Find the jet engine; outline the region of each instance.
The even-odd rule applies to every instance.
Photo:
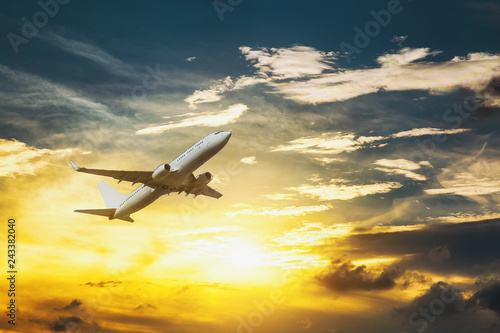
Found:
[[[169,164],[162,164],[153,172],[152,177],[155,181],[158,181],[163,179],[167,177],[171,172],[171,168]]]
[[[196,177],[196,179],[194,183],[194,188],[198,188],[202,187],[206,185],[213,179],[213,175],[209,172],[205,172]]]

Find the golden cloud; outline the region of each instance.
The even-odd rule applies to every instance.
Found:
[[[15,140],[10,140],[0,139],[0,177],[13,177],[24,174],[35,175],[37,170],[42,167],[49,164],[48,158],[52,156],[62,157],[75,151],[77,149],[39,149],[27,145],[26,143]]]

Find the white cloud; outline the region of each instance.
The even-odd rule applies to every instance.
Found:
[[[285,232],[282,236],[274,238],[273,242],[277,242],[277,246],[318,246],[328,239],[341,237],[348,234],[353,227],[349,225],[336,225],[328,226],[321,223],[312,223],[308,222],[303,224],[300,228],[295,228],[290,231]]]
[[[13,70],[6,66],[0,65],[0,77],[3,77],[9,86],[17,88],[15,92],[4,93],[0,93],[0,96],[4,105],[10,105],[21,108],[34,109],[49,107],[60,106],[69,108],[74,111],[83,112],[90,112],[101,117],[118,121],[119,117],[114,116],[109,110],[107,106],[93,101],[87,97],[80,94],[64,86],[53,83],[38,76],[30,74],[17,70]]]
[[[387,168],[377,167],[374,169],[390,174],[396,174],[405,176],[407,178],[412,179],[418,181],[425,181],[427,178],[424,176],[408,170],[393,168],[395,169]]]
[[[333,66],[338,54],[331,52],[323,52],[307,46],[294,46],[287,48],[251,48],[243,45],[240,50],[245,59],[251,63],[256,70],[253,76],[244,75],[236,78],[234,84],[230,77],[215,82],[209,89],[196,91],[185,100],[192,108],[196,108],[196,104],[218,101],[224,92],[241,89],[258,84],[266,84],[274,89],[276,93],[300,103],[312,104],[342,101],[381,91],[393,91],[424,90],[434,94],[448,92],[458,88],[479,89],[484,87],[498,71],[500,64],[500,54],[472,53],[465,58],[456,57],[446,62],[417,61],[441,53],[441,51],[432,51],[428,48],[403,48],[396,53],[388,53],[380,56],[376,59],[380,66],[375,68],[347,69]]]
[[[42,39],[56,46],[65,51],[82,57],[92,61],[100,65],[106,69],[117,74],[128,74],[131,68],[120,60],[112,56],[97,46],[63,37],[52,33],[39,35]]]
[[[323,180],[319,174],[314,174],[309,178],[307,179],[312,182],[319,183],[323,181]]]
[[[198,58],[194,57],[189,57],[185,60],[189,62],[196,60]]]
[[[248,108],[246,105],[240,104],[234,104],[225,110],[217,112],[210,112],[193,115],[191,112],[188,117],[179,121],[171,121],[163,125],[152,126],[147,128],[136,131],[137,135],[161,133],[171,129],[195,126],[220,127],[220,126],[235,122]]]
[[[39,149],[27,145],[26,143],[15,140],[10,140],[0,139],[0,177],[14,177],[25,174],[35,175],[37,170],[42,167],[49,164],[48,158],[52,157],[63,157],[75,151],[75,149]]]
[[[337,200],[349,200],[358,197],[381,193],[387,193],[394,189],[400,188],[402,186],[400,183],[392,182],[388,182],[386,183],[382,183],[359,185],[322,184],[314,185],[304,185],[297,187],[291,187],[286,189],[298,192],[303,195],[315,197],[322,201]]]
[[[267,198],[271,200],[290,200],[294,198],[295,194],[266,194],[268,195],[263,195]]]
[[[395,66],[402,65],[406,65],[416,61],[417,60],[422,59],[430,55],[436,55],[442,52],[439,51],[430,52],[430,48],[418,48],[414,49],[406,48],[402,48],[398,53],[394,54],[386,54],[381,56],[377,58],[377,62],[383,66],[381,67]]]
[[[374,169],[390,174],[396,174],[403,175],[408,178],[419,181],[424,181],[428,178],[420,174],[415,173],[411,170],[417,170],[423,165],[430,166],[430,163],[427,161],[420,162],[419,164],[413,162],[405,159],[398,159],[394,160],[384,159],[380,159],[373,163],[383,167],[377,167]]]
[[[344,159],[336,158],[318,157],[316,157],[312,160],[319,162],[320,165],[325,166],[332,164],[334,162],[342,162],[346,161]]]
[[[245,157],[240,160],[241,163],[247,164],[251,165],[257,163],[256,158],[255,156],[251,156],[249,157]]]
[[[271,149],[272,152],[287,151],[296,151],[304,153],[319,154],[336,154],[347,151],[352,151],[360,148],[364,144],[357,140],[354,133],[346,133],[339,132],[335,133],[324,133],[319,137],[304,137],[290,141],[286,144]]]
[[[197,105],[196,104],[213,102],[218,101],[222,98],[222,94],[234,86],[232,79],[229,76],[224,79],[214,81],[210,88],[205,90],[197,90],[191,95],[187,97],[184,101],[188,103],[190,108],[196,109]]]
[[[290,206],[282,208],[275,208],[269,207],[257,208],[245,209],[233,212],[228,212],[224,214],[228,217],[234,217],[240,215],[266,216],[274,217],[279,216],[301,216],[307,214],[325,211],[331,209],[332,207],[329,203],[324,205],[308,206]]]
[[[378,159],[374,164],[382,166],[391,168],[395,168],[407,170],[415,170],[420,168],[420,165],[414,162],[404,159],[388,160],[390,159]]]
[[[361,148],[372,147],[380,147],[384,145],[369,145],[379,141],[401,138],[415,137],[429,135],[450,135],[470,131],[470,129],[450,129],[428,128],[416,128],[411,130],[400,132],[386,136],[357,136],[351,132],[345,132],[323,133],[320,137],[316,136],[304,137],[290,141],[287,143],[271,149],[272,152],[289,151],[294,151],[303,153],[318,154],[336,154],[353,151]]]
[[[470,160],[465,162],[461,162],[444,169],[437,179],[442,188],[428,189],[424,191],[428,194],[452,194],[466,196],[471,196],[486,195],[500,192],[500,165],[498,160],[490,160],[483,158]]]
[[[325,52],[319,51],[311,47],[303,46],[294,46],[289,48],[261,48],[253,50],[249,47],[240,47],[241,52],[247,61],[251,62],[258,71],[259,75],[264,77],[271,76],[277,79],[295,78],[320,74],[326,70],[331,70],[332,61],[336,59],[334,52]]]
[[[263,77],[247,76],[243,75],[236,80],[234,87],[232,90],[238,90],[243,89],[247,87],[262,83],[266,83],[270,81],[272,79],[270,78]]]
[[[494,60],[498,60],[499,56],[500,55],[483,52],[480,52],[476,53],[471,53],[464,57],[455,56],[451,61],[455,62],[472,61]]]
[[[280,59],[280,54],[289,53],[296,55],[292,47],[286,52],[282,49],[260,49],[254,50],[247,47],[240,49],[247,60],[251,61],[258,70],[257,75],[274,78],[267,83],[287,98],[302,103],[320,103],[341,101],[376,92],[381,90],[390,91],[420,90],[435,91],[448,91],[461,87],[476,89],[488,83],[498,70],[500,63],[500,54],[471,53],[466,59],[456,58],[447,62],[414,62],[428,56],[436,54],[440,51],[430,51],[428,47],[415,49],[405,48],[394,54],[384,54],[377,59],[380,64],[379,68],[358,69],[350,70],[331,67],[328,57],[333,58],[333,54],[323,52],[310,48],[305,53],[310,55],[305,61],[303,66],[295,65],[293,61],[276,64],[276,59]],[[292,77],[298,79],[293,81],[279,81],[278,79]]]
[[[448,135],[457,134],[465,132],[471,131],[471,129],[461,128],[463,129],[449,129],[429,128],[416,128],[411,130],[399,132],[391,135],[392,138],[400,138],[415,137],[429,135]]]
[[[249,47],[244,46],[239,48],[246,60],[252,63],[257,70],[257,75],[253,76],[248,76],[244,75],[237,78],[234,84],[229,76],[224,79],[216,81],[211,85],[209,89],[201,90],[197,90],[185,99],[191,108],[196,108],[196,104],[214,102],[220,100],[226,91],[237,90],[261,83],[267,83],[272,85],[272,80],[277,80],[293,78],[298,78],[311,75],[317,75],[332,69],[330,65],[336,57],[333,52],[324,52],[316,50],[312,47],[300,46],[295,46],[288,48],[261,48],[253,50]]]
[[[360,143],[361,144],[371,143],[387,139],[387,137],[379,136],[359,136],[356,141]]]
[[[488,212],[475,213],[477,212],[456,213],[446,216],[430,219],[428,220],[437,220],[444,223],[458,223],[469,222],[482,221],[492,219],[496,219],[500,218],[500,213],[498,212],[486,211]]]

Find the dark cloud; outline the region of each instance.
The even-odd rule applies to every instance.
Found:
[[[474,294],[468,302],[468,306],[479,306],[483,308],[491,310],[495,312],[500,315],[500,281],[497,281],[481,289]]]
[[[360,312],[346,311],[342,313],[331,311],[327,308],[320,310],[305,309],[299,306],[281,309],[265,320],[267,322],[254,332],[270,333],[275,332],[278,326],[280,332],[295,333],[305,332],[300,321],[306,319],[312,323],[311,331],[315,332],[358,333],[362,332],[379,333],[419,333],[500,333],[499,316],[491,312],[486,313],[483,307],[476,306],[472,307],[467,305],[469,293],[445,282],[438,282],[431,285],[419,295],[410,301],[403,301],[404,297],[398,300],[393,298],[387,299],[378,298],[374,308]],[[226,331],[236,331],[232,328]],[[369,297],[373,296],[372,292]]]
[[[432,285],[422,294],[418,296],[405,306],[393,309],[395,314],[394,318],[398,321],[401,320],[399,330],[409,332],[426,332],[430,333],[453,332],[498,332],[500,327],[499,325],[500,303],[500,283],[496,281],[488,284],[476,292],[472,297],[468,298],[469,291],[460,289],[445,282],[440,281]],[[484,311],[485,309],[492,310],[491,312]]]
[[[155,306],[150,304],[142,304],[138,306],[134,309],[139,310],[154,310],[159,309]]]
[[[466,298],[464,291],[444,282],[437,282],[421,295],[417,297],[406,306],[394,309],[396,316],[401,322],[400,330],[408,332],[427,332],[431,333],[446,332],[498,332],[498,317],[487,314],[482,311],[483,307],[477,302],[472,302]],[[486,295],[490,295],[488,291]]]
[[[474,276],[492,274],[500,272],[500,266],[498,260],[500,256],[500,243],[497,236],[500,232],[500,219],[454,224],[445,224],[431,225],[418,230],[382,233],[370,233],[354,235],[338,241],[339,245],[349,250],[344,251],[352,258],[362,257],[366,253],[370,253],[375,256],[385,256],[402,257],[397,265],[413,270],[418,270],[422,273],[428,271],[446,274],[459,274],[467,276]]]
[[[484,100],[481,103],[478,107],[473,117],[475,116],[481,118],[487,118],[498,112],[499,108],[497,104],[500,99],[500,77],[493,77],[490,81],[484,90],[480,94]]]
[[[419,310],[420,308],[429,307],[433,308],[429,311],[435,315],[451,315],[465,312],[465,302],[462,291],[453,287],[447,283],[440,281],[430,286],[430,288],[423,294],[414,299],[407,308],[408,312],[412,313]]]
[[[97,283],[89,282],[88,282],[83,285],[87,286],[92,287],[97,287],[101,288],[106,287],[113,287],[117,285],[123,283],[120,281],[113,281],[109,280],[111,281],[101,281]]]
[[[431,249],[429,253],[429,257],[432,261],[437,262],[442,262],[442,261],[450,259],[451,255],[449,250],[448,250],[447,246],[438,246],[432,249]]]
[[[500,96],[500,76],[499,76],[491,79],[485,90],[486,91],[490,93],[491,95],[496,96]],[[499,12],[500,14],[500,5],[498,5]]]
[[[368,271],[364,265],[356,266],[350,262],[344,262],[340,260],[334,260],[327,269],[328,270],[317,278],[321,284],[333,290],[342,292],[350,290],[385,290],[393,288],[396,284],[395,279],[401,276],[404,272],[403,270],[393,269],[385,269],[379,274]]]
[[[402,278],[402,282],[401,286],[403,289],[408,288],[411,284],[416,283],[422,284],[431,282],[431,279],[426,277],[425,275],[414,271],[407,271],[403,274]]]
[[[62,311],[75,309],[79,307],[83,304],[82,302],[76,299],[74,299],[71,303],[62,308],[54,308],[54,310],[58,311]]]
[[[82,322],[82,321],[79,317],[73,316],[69,316],[71,317],[59,317],[59,319],[55,321],[50,324],[50,330],[57,332],[75,331]]]

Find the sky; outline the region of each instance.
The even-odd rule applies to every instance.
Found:
[[[247,0],[183,1],[117,1],[45,0],[0,3],[0,209],[2,217],[2,267],[7,277],[7,219],[16,219],[17,263],[16,326],[2,313],[0,332],[220,332],[253,333],[280,332],[349,333],[498,332],[500,328],[500,170],[499,157],[500,91],[500,5],[493,1],[374,0],[370,1],[251,1]],[[165,196],[133,215],[134,223],[74,213],[74,209],[105,208],[96,184],[103,180],[124,194],[137,187],[96,176],[75,173],[68,160],[90,168],[147,171],[169,162],[201,138],[217,130],[232,130],[232,137],[224,149],[194,173],[212,172],[211,185],[224,195],[219,199],[178,195]],[[8,282],[0,283],[0,304],[8,305]]]

